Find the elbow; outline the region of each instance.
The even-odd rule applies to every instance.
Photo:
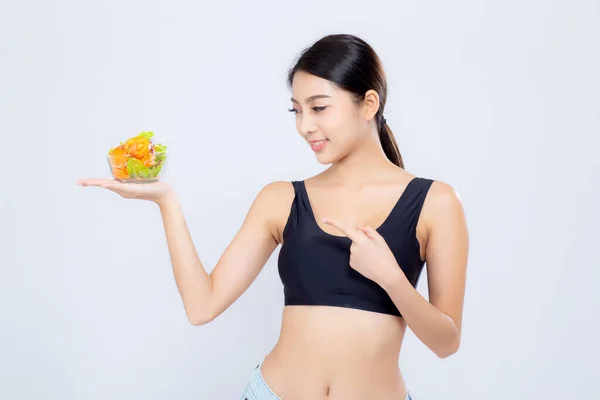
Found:
[[[441,359],[447,358],[451,356],[457,352],[460,346],[461,342],[461,329],[454,324],[452,324],[452,328],[444,334],[444,339],[440,341],[434,350],[435,354]]]
[[[187,314],[189,322],[194,326],[198,326],[205,325],[214,320],[214,319],[211,315],[207,314],[191,314],[189,313]]]
[[[457,352],[457,348],[456,350],[449,350],[441,351],[437,351],[436,354],[439,357],[437,358],[443,359],[447,358],[451,356]]]
[[[183,304],[188,319],[191,325],[196,326],[206,325],[212,321],[216,318],[218,314],[216,314],[212,298],[206,299],[201,299],[193,298],[184,300]]]
[[[460,346],[460,338],[456,338],[454,341],[446,345],[435,350],[435,354],[439,357],[437,358],[443,359],[447,358],[451,356],[457,352]]]
[[[212,309],[196,310],[186,309],[186,314],[191,325],[196,326],[206,325],[207,324],[214,320],[216,316],[214,314],[211,310]]]

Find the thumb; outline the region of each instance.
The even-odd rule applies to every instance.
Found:
[[[373,239],[377,239],[379,235],[372,227],[366,226],[358,225],[358,228],[363,232],[370,238]]]

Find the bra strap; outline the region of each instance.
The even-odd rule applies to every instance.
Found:
[[[290,209],[289,215],[282,235],[284,240],[289,233],[289,231],[294,229],[298,226],[303,208],[304,208],[303,196],[301,186],[301,182],[297,181],[291,181],[294,189],[294,197]]]
[[[405,199],[404,206],[405,207],[403,211],[406,213],[408,220],[407,219],[410,234],[416,234],[416,229],[424,203],[430,188],[434,180],[426,178],[422,178],[418,177],[415,181],[413,185],[409,188],[410,190]]]

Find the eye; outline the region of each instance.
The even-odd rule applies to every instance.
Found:
[[[329,106],[315,106],[317,107],[312,107],[312,111],[313,110],[318,113],[319,112],[321,112],[327,108]],[[294,108],[290,108],[292,109],[288,109],[288,111],[293,113],[296,114],[300,112],[300,111]]]

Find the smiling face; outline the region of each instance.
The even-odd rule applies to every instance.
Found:
[[[323,164],[330,164],[342,158],[354,149],[363,140],[367,137],[369,130],[369,121],[365,119],[363,107],[355,101],[353,94],[340,88],[329,81],[299,70],[294,76],[292,87],[292,106],[290,110],[295,114],[297,130],[316,154],[318,161]]]

